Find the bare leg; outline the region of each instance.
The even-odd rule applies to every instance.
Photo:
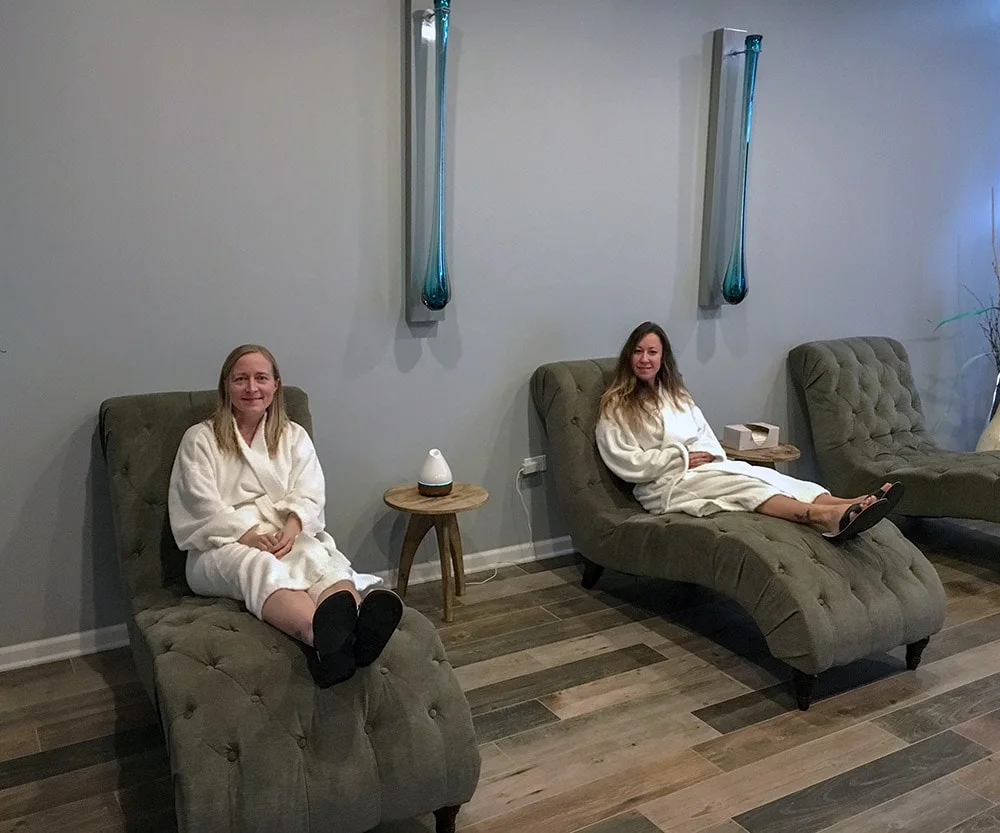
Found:
[[[315,607],[317,607],[327,598],[337,592],[344,591],[348,591],[354,596],[356,604],[360,604],[360,597],[358,592],[352,581],[348,580],[345,580],[335,583],[326,588],[317,598]]]
[[[761,503],[755,511],[759,513],[811,526],[824,532],[833,533],[838,531],[841,519],[847,510],[847,505],[840,503],[805,503],[783,495],[776,495]]]
[[[311,647],[313,642],[312,620],[316,606],[306,591],[281,589],[273,592],[264,603],[261,613],[261,618],[281,631]]]
[[[874,495],[863,495],[852,498],[844,498],[838,497],[828,494],[824,494],[819,496],[815,499],[814,504],[819,505],[838,505],[847,506],[856,503],[861,503],[863,507],[867,507],[876,499]],[[891,484],[886,482],[882,488],[888,488]]]

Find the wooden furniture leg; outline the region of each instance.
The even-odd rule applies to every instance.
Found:
[[[604,571],[604,567],[593,562],[584,559],[584,571],[581,583],[584,589],[592,589],[596,584]]]
[[[464,556],[456,513],[446,515],[446,521],[452,561],[455,585],[455,592],[456,596],[462,596],[465,591]]]
[[[906,666],[908,670],[916,670],[920,663],[923,650],[925,649],[929,642],[929,636],[907,645],[906,654]]]
[[[458,806],[448,806],[434,811],[435,821],[435,829],[436,833],[455,833],[456,827],[456,820],[460,807]]]
[[[797,704],[799,709],[803,711],[807,711],[811,703],[813,690],[817,677],[816,675],[812,675],[796,670],[794,674],[793,680]]]
[[[443,621],[450,624],[453,620],[453,606],[454,590],[451,577],[451,554],[447,521],[447,515],[435,515],[432,520],[436,532],[440,558],[444,613]]]
[[[405,598],[410,573],[415,554],[420,542],[434,524],[431,516],[418,514],[411,514],[409,518],[402,547],[396,591],[401,598]]]

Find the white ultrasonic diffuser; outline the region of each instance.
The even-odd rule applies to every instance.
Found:
[[[430,450],[420,470],[417,483],[418,492],[422,495],[432,497],[437,497],[449,494],[453,487],[453,479],[451,470],[441,451],[435,448]]]

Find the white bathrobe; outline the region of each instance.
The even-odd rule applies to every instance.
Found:
[[[313,598],[336,581],[351,580],[360,591],[380,581],[376,576],[356,573],[324,529],[325,481],[315,450],[305,428],[290,422],[280,440],[275,457],[269,457],[265,439],[265,417],[260,424],[249,447],[236,431],[240,449],[239,457],[221,453],[208,421],[191,427],[183,437],[172,470],[168,500],[171,528],[179,549],[187,551],[186,576],[192,591],[201,595],[226,597],[243,601],[257,618],[270,594],[279,589],[308,590]],[[278,531],[292,511],[299,517],[303,527],[290,552],[280,560],[270,553],[237,542],[244,533],[255,527],[264,534]]]
[[[692,401],[678,407],[662,396],[659,418],[649,417],[644,420],[640,431],[636,433],[621,419],[599,418],[596,430],[597,445],[601,456],[608,468],[626,482],[635,483],[634,495],[643,507],[651,513],[681,512],[697,516],[703,516],[725,511],[753,511],[772,496],[783,495],[808,503],[828,491],[819,485],[787,476],[774,470],[728,459],[721,445],[698,407]],[[696,451],[708,452],[715,457],[713,461],[692,469],[688,467],[689,453]]]

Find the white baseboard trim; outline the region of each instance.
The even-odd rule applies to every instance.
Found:
[[[535,561],[575,552],[571,539],[568,535],[557,538],[521,543],[505,547],[473,553],[465,553],[463,560],[466,574],[503,566]],[[408,586],[433,581],[440,581],[441,575],[440,562],[435,560],[413,564],[409,579]],[[394,587],[397,569],[377,572],[390,587]]]
[[[127,646],[129,642],[127,626],[123,624],[0,648],[0,672],[99,652]],[[507,565],[511,565],[544,559],[575,552],[569,535],[540,541],[522,543],[490,550],[466,554],[463,560],[466,574]],[[411,570],[409,585],[441,580],[440,562],[435,561],[415,564]],[[397,570],[377,572],[393,588]]]
[[[129,645],[127,626],[123,624],[0,648],[0,672],[108,650]]]

